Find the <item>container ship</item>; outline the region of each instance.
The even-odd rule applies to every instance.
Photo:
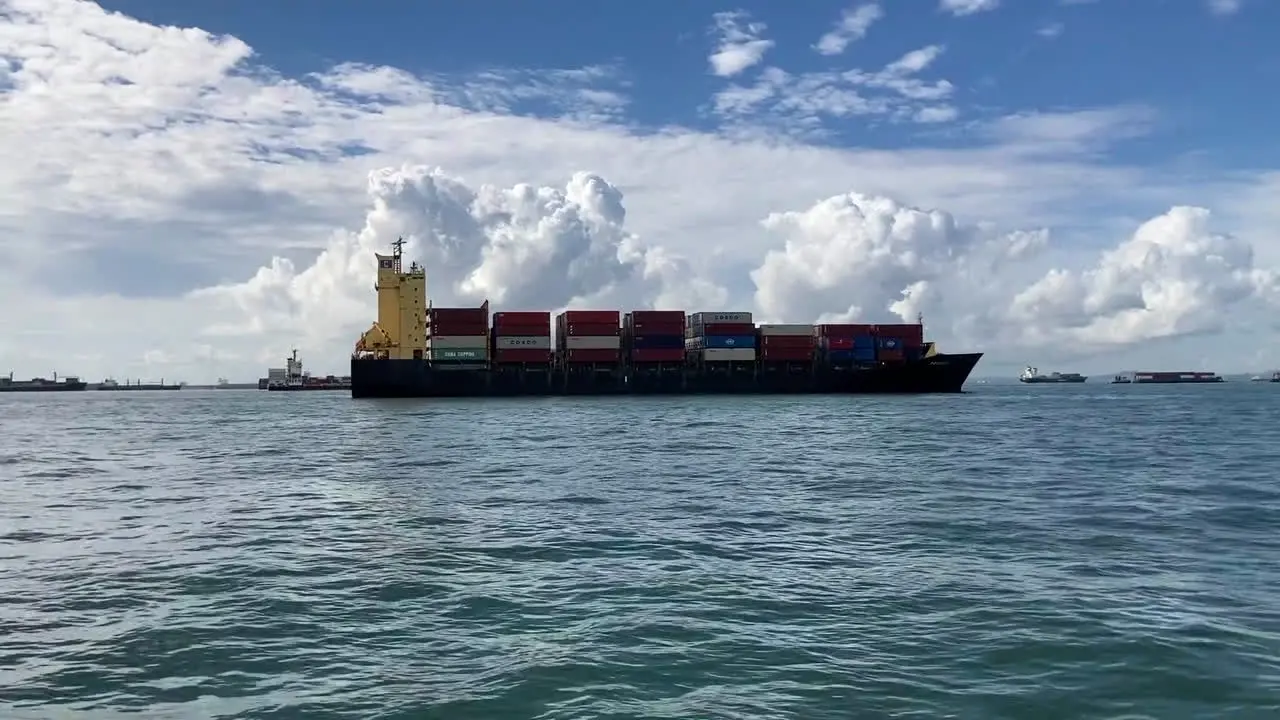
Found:
[[[1019,377],[1020,382],[1033,384],[1050,383],[1083,383],[1087,381],[1087,376],[1076,373],[1065,373],[1053,372],[1047,375],[1040,374],[1038,368],[1028,366]]]
[[[36,378],[29,380],[14,380],[12,371],[7,377],[0,377],[0,392],[51,392],[82,391],[86,390],[88,383],[73,376],[64,377],[60,382],[55,372],[53,381],[43,378]]]
[[[490,313],[488,300],[478,308],[437,308],[427,303],[425,270],[415,262],[405,271],[402,259],[403,240],[396,241],[391,255],[377,254],[378,320],[358,339],[351,360],[351,396],[357,398],[444,397],[727,393],[740,394],[810,393],[958,393],[983,353],[944,354],[924,339],[923,324],[884,324],[755,325],[750,312],[700,312],[687,315],[682,310],[569,310],[554,316],[546,311]]]
[[[286,367],[282,369],[269,369],[266,382],[259,381],[259,388],[272,391],[349,390],[352,386],[350,377],[339,378],[335,376],[315,377],[304,371],[296,349],[293,349],[291,357],[286,358]]]
[[[1113,379],[1111,384],[1187,384],[1220,383],[1226,380],[1215,372],[1134,372],[1130,374],[1117,375]]]
[[[102,391],[140,391],[163,390],[180,390],[186,383],[166,384],[163,379],[158,383],[144,383],[140,380],[132,383],[128,381],[122,384],[113,379],[108,378],[97,386],[97,390]]]

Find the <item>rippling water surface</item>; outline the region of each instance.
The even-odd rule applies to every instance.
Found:
[[[0,718],[468,718],[483,719],[694,718],[1280,718],[1280,386],[1231,383],[1216,387],[978,386],[965,396],[892,398],[580,399],[436,403],[355,401],[341,394],[198,391],[0,397]]]

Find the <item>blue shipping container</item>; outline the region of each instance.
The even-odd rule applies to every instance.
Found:
[[[867,361],[876,361],[876,352],[875,348],[869,347],[864,347],[862,348],[854,348],[852,352],[853,359],[860,362]]]
[[[755,347],[755,335],[740,335],[738,336],[705,336],[701,338],[704,349],[750,349]]]
[[[685,339],[683,335],[640,335],[633,337],[631,347],[634,349],[683,349],[685,346]]]
[[[903,345],[901,340],[896,338],[880,338],[878,342],[878,347],[891,350],[896,349],[901,349]]]
[[[855,336],[853,342],[854,347],[875,347],[876,343],[876,339],[871,336]]]
[[[829,362],[839,364],[848,364],[856,361],[855,355],[853,350],[833,350],[826,353],[826,358]]]

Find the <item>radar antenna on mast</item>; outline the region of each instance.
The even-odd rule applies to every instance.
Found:
[[[397,240],[391,243],[393,250],[393,267],[395,273],[402,273],[402,265],[403,247],[405,243],[403,237],[398,237]]]

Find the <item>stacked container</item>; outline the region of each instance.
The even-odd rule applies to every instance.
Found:
[[[634,364],[679,363],[684,362],[685,346],[685,316],[683,311],[638,310],[627,313],[623,318],[622,329],[623,346],[627,353],[629,361]]]
[[[756,329],[750,312],[700,312],[689,316],[685,345],[686,351],[705,362],[754,362],[756,355]]]
[[[813,325],[783,324],[760,325],[758,329],[758,346],[761,363],[783,363],[812,362],[816,341]]]
[[[877,325],[877,359],[882,362],[902,362],[908,360],[918,360],[923,354],[924,337],[923,326],[918,324],[909,324]]]
[[[434,364],[467,364],[484,363],[488,360],[489,318],[489,305],[487,301],[479,308],[427,308],[426,358]]]
[[[828,362],[834,365],[869,364],[876,362],[876,326],[863,324],[825,324],[814,326],[814,335],[817,339],[818,349]]]
[[[621,357],[620,328],[620,311],[572,310],[557,315],[556,326],[556,349],[565,364],[608,363],[618,363]]]
[[[500,312],[494,314],[491,341],[492,360],[496,364],[548,364],[552,359],[551,333],[551,312],[536,312]]]

